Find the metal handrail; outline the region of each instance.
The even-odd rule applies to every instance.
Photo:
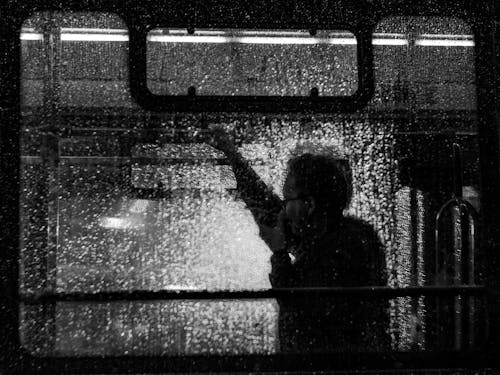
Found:
[[[442,268],[445,273],[448,266],[446,256],[441,267],[441,227],[444,213],[449,210],[458,209],[458,217],[460,224],[460,254],[459,258],[455,252],[452,254],[455,261],[453,284],[460,283],[460,285],[474,285],[474,258],[476,251],[477,238],[478,234],[477,228],[479,219],[479,215],[471,203],[464,199],[462,191],[463,187],[463,169],[461,151],[460,147],[457,143],[453,143],[453,189],[452,198],[443,204],[436,215],[435,224],[435,276],[438,277],[441,273]],[[466,298],[462,300],[455,298],[454,318],[455,332],[455,345],[457,348],[468,347],[472,341],[471,315],[474,309],[473,302]],[[437,311],[437,319],[440,320],[440,312],[438,306]]]
[[[83,292],[58,292],[24,293],[19,294],[21,302],[28,304],[35,304],[61,302],[101,302],[134,301],[181,300],[219,300],[262,299],[300,297],[329,297],[338,296],[354,298],[362,296],[366,298],[392,298],[414,296],[455,296],[459,295],[476,296],[484,296],[487,291],[485,286],[479,285],[472,286],[464,285],[454,286],[429,286],[394,288],[381,286],[371,287],[327,287],[305,288],[277,288],[261,290],[244,290],[234,291],[222,290],[218,291],[196,290],[167,290],[151,291],[139,290],[135,291]]]
[[[462,216],[462,208],[465,207],[465,213],[471,216],[473,220],[474,224],[474,228],[477,229],[477,224],[479,217],[477,212],[470,202],[462,198],[453,197],[455,198],[452,198],[442,205],[436,216],[435,223],[435,237],[436,273],[438,270],[437,268],[439,263],[438,258],[440,241],[440,230],[439,228],[442,220],[442,216],[447,209],[455,207],[459,207],[459,215]],[[477,230],[474,230],[474,233],[477,234]]]

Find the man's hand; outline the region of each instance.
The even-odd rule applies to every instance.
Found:
[[[291,247],[295,245],[294,240],[286,214],[284,210],[281,210],[278,216],[277,225],[273,228],[262,226],[260,228],[260,235],[270,247],[271,251],[276,252],[284,251],[285,252],[289,252]]]
[[[209,128],[210,132],[208,140],[209,144],[214,147],[225,153],[233,152],[237,149],[234,144],[234,140],[233,140],[225,129],[220,125],[210,125]]]

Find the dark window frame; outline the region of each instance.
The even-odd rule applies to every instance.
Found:
[[[358,88],[354,94],[349,96],[289,96],[241,96],[219,95],[215,96],[205,95],[160,95],[152,93],[147,86],[147,44],[146,39],[147,33],[156,28],[172,27],[176,20],[164,20],[152,27],[147,27],[146,34],[130,32],[130,72],[131,92],[133,97],[141,107],[153,111],[180,112],[262,112],[269,113],[284,112],[288,113],[307,112],[353,112],[365,106],[369,101],[374,91],[372,70],[373,60],[371,42],[372,35],[359,25],[353,24],[337,23],[331,26],[332,30],[344,30],[352,33],[357,38],[358,82]],[[264,24],[257,23],[251,28],[217,22],[216,27],[251,29],[261,29],[266,28]],[[296,29],[307,29],[308,24],[301,22]],[[164,22],[169,22],[166,26]]]
[[[63,11],[108,12],[121,16],[130,30],[129,58],[131,89],[134,99],[147,110],[158,111],[170,108],[162,98],[151,98],[146,87],[145,43],[147,32],[152,25],[188,27],[219,27],[227,25],[224,14],[232,25],[242,28],[264,26],[269,27],[283,17],[280,11],[293,8],[287,0],[278,0],[269,5],[263,0],[250,3],[242,0],[229,2],[216,0],[162,1],[160,7],[156,0],[108,0],[70,0],[64,3],[56,0],[14,0],[0,6],[0,80],[3,89],[0,95],[0,141],[2,186],[0,240],[0,277],[2,296],[0,307],[1,334],[0,365],[8,373],[93,373],[122,372],[255,371],[435,368],[485,368],[500,367],[500,360],[496,354],[500,348],[500,277],[498,270],[500,263],[500,200],[499,116],[495,108],[497,104],[498,71],[495,51],[495,22],[500,21],[500,7],[492,0],[481,2],[470,0],[427,0],[414,5],[398,0],[373,0],[357,1],[339,0],[324,8],[328,2],[310,2],[306,0],[296,0],[291,3],[307,11],[302,20],[287,10],[287,28],[296,28],[319,29],[338,28],[348,20],[356,19],[359,27],[355,34],[365,39],[359,60],[368,79],[361,81],[370,83],[363,101],[338,102],[339,107],[327,105],[307,108],[305,104],[300,110],[313,112],[352,111],[362,108],[373,92],[373,74],[371,64],[371,31],[381,19],[393,16],[448,16],[461,18],[473,27],[476,44],[476,70],[482,193],[484,226],[480,241],[482,252],[482,265],[490,323],[490,343],[483,351],[437,352],[337,353],[285,355],[142,357],[53,357],[35,358],[21,347],[19,335],[19,306],[22,301],[19,291],[19,221],[20,151],[19,138],[21,121],[20,106],[20,46],[19,35],[22,23],[34,12],[46,10]],[[285,112],[293,109],[285,97],[273,102],[273,107],[236,104],[229,98],[206,97],[207,102],[198,108],[207,111],[268,111]],[[50,302],[72,296],[51,295],[33,298],[33,302]],[[432,294],[430,290],[418,288],[413,292],[405,289],[390,291],[386,293]],[[197,111],[199,103],[188,98],[184,111]],[[453,294],[468,292],[447,287],[438,293]],[[336,291],[332,289],[326,294],[357,293],[352,290]],[[130,293],[124,300],[141,299],[141,295]],[[241,298],[236,291],[218,297]],[[168,299],[172,296],[159,294],[148,298]],[[373,297],[378,293],[372,289],[361,293]],[[272,296],[282,293],[302,293],[298,291],[281,292],[269,291]],[[88,300],[93,296],[75,295]],[[102,295],[105,301],[114,297]]]

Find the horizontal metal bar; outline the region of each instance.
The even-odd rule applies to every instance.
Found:
[[[471,136],[475,137],[478,135],[477,131],[455,131],[451,132],[443,131],[433,131],[424,130],[420,131],[395,131],[394,134],[397,135],[417,135],[426,136],[424,135],[441,136],[451,137],[458,136]]]
[[[67,140],[75,141],[81,138],[94,138],[104,137],[104,135],[99,135],[96,133],[127,133],[127,136],[136,137],[142,133],[150,133],[183,134],[188,136],[192,135],[194,140],[197,136],[210,134],[210,130],[198,129],[196,136],[194,134],[196,132],[191,129],[153,128],[143,129],[114,128],[111,127],[75,128],[70,129],[67,135],[59,135],[61,143]],[[401,131],[395,130],[393,134],[400,135],[441,135],[450,137],[457,136],[477,136],[478,132],[474,130],[469,131],[455,130],[450,131],[444,130],[423,130]],[[23,131],[33,131],[33,128],[24,128]]]
[[[221,158],[215,158],[211,157],[207,158],[186,158],[160,157],[131,157],[109,156],[59,156],[58,158],[62,163],[75,164],[110,164],[116,166],[123,165],[123,166],[136,164],[143,165],[172,164],[200,164],[201,162],[216,165],[228,165],[227,159]],[[39,156],[21,156],[22,164],[40,164],[44,160]]]
[[[144,128],[137,127],[133,128],[127,127],[111,127],[107,126],[97,127],[81,127],[77,126],[71,127],[60,127],[56,128],[51,124],[46,125],[36,126],[26,126],[21,130],[25,132],[31,132],[35,131],[56,133],[61,139],[78,138],[82,133],[87,132],[83,137],[93,138],[98,137],[97,132],[112,132],[129,133],[133,135],[143,133],[161,133],[190,134],[195,132],[204,131],[209,132],[209,130],[201,129],[203,128],[190,129],[178,127],[166,127]],[[102,115],[108,117],[120,116],[129,117],[134,115],[138,117],[145,115],[137,111],[125,114],[121,113],[113,113],[110,115]],[[68,108],[68,112],[63,115],[75,117],[85,115],[89,116],[89,113],[80,113],[83,111],[69,110]],[[103,114],[93,113],[94,117],[97,117]],[[160,116],[156,119],[160,122]]]
[[[125,301],[189,300],[228,300],[303,297],[325,297],[340,296],[354,298],[358,297],[369,298],[389,298],[419,296],[454,296],[458,295],[481,296],[486,294],[486,288],[482,286],[431,286],[398,288],[384,287],[365,287],[301,288],[279,288],[263,290],[232,291],[182,290],[138,291],[119,291],[88,293],[83,292],[57,293],[21,293],[21,301],[28,304],[63,302],[102,302]]]

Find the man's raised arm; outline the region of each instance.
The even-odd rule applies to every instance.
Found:
[[[253,215],[260,229],[261,236],[268,245],[271,246],[271,237],[273,234],[273,229],[277,223],[277,218],[281,208],[281,201],[279,197],[273,193],[272,188],[266,185],[253,169],[247,160],[244,159],[238,151],[227,133],[220,127],[213,127],[210,141],[211,145],[215,147],[224,153],[230,164],[236,177],[237,189],[241,197]]]

